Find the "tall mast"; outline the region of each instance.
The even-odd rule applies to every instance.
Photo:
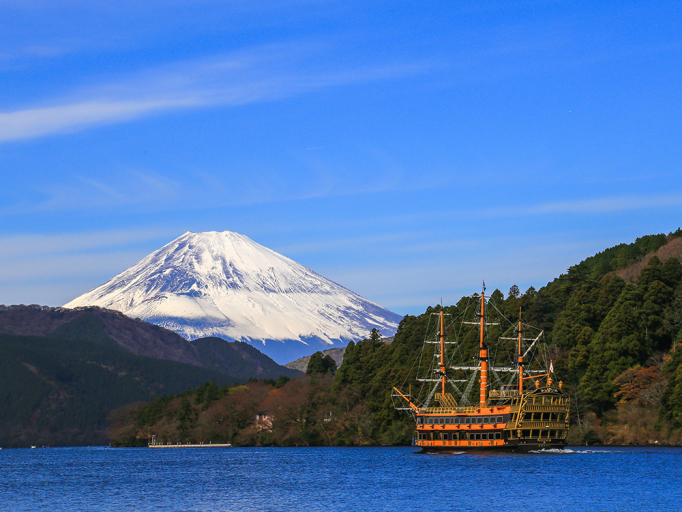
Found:
[[[480,384],[480,407],[482,408],[486,406],[487,398],[487,393],[488,365],[487,356],[488,354],[487,347],[484,342],[484,334],[485,320],[484,316],[485,312],[485,284],[483,284],[483,288],[481,296],[480,323],[480,367],[481,371]]]
[[[446,379],[445,369],[444,352],[444,316],[442,304],[441,303],[440,316],[440,371],[442,383],[442,395],[446,394],[445,393]]]
[[[518,353],[519,375],[519,394],[523,393],[523,366],[522,343],[522,337],[521,314],[521,308],[519,308],[519,313],[518,336]]]

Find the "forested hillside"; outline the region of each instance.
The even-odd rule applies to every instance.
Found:
[[[190,343],[174,333],[157,326],[130,319],[119,313],[97,308],[73,310],[35,306],[0,307],[0,404],[0,447],[39,445],[70,445],[107,444],[110,434],[107,425],[107,416],[112,410],[135,401],[147,401],[156,396],[166,396],[182,392],[213,380],[219,384],[232,384],[252,377],[259,378],[277,377],[280,373],[292,378],[302,373],[279,365],[247,343],[231,342],[214,338],[200,339]],[[45,335],[2,334],[2,330],[17,333],[40,333]],[[145,357],[134,351],[161,357]],[[191,364],[177,361],[187,359]]]
[[[67,340],[54,338],[0,334],[0,403],[4,404],[0,412],[0,447],[26,447],[30,445],[65,446],[99,444],[108,444],[109,434],[107,416],[112,410],[132,402],[149,400],[153,397],[177,393],[211,380],[232,385],[237,379],[216,371],[173,361],[159,360],[135,355],[120,347],[111,345],[110,340],[90,341]]]
[[[515,285],[505,294],[496,289],[489,297],[506,318],[516,319],[521,308],[526,322],[545,330],[546,350],[551,353],[557,375],[569,391],[572,401],[571,442],[642,444],[659,442],[679,444],[682,440],[682,332],[682,230],[666,235],[644,236],[633,243],[617,245],[579,263],[540,290],[529,289],[522,293]],[[118,425],[117,444],[143,444],[153,432],[167,441],[222,441],[248,445],[299,445],[322,444],[343,445],[408,443],[413,434],[413,422],[410,416],[395,410],[391,399],[391,386],[415,384],[413,366],[435,312],[441,307],[429,307],[423,315],[404,317],[392,344],[370,339],[348,344],[342,364],[334,378],[314,373],[290,382],[254,382],[231,389],[207,401],[201,389],[131,411]],[[444,308],[453,326],[472,299],[463,298],[458,304]],[[454,336],[450,327],[445,336]]]

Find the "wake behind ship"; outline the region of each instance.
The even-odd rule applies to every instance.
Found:
[[[493,304],[486,301],[484,287],[479,300],[476,294],[466,307],[459,324],[445,325],[443,308],[437,313],[438,319],[436,339],[426,339],[416,366],[416,379],[411,374],[401,389],[393,388],[396,408],[410,412],[416,420],[416,445],[427,451],[484,450],[525,451],[564,447],[569,425],[569,398],[560,381],[557,386],[552,378],[554,373],[543,331],[522,323],[520,311],[518,324],[507,320]],[[479,397],[471,397],[474,387],[478,389]],[[418,391],[412,395],[412,382]]]

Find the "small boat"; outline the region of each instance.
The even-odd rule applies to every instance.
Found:
[[[485,301],[485,283],[481,295],[471,297],[456,325],[445,326],[443,308],[433,314],[438,316],[435,339],[426,338],[414,373],[410,373],[401,389],[393,387],[394,406],[411,414],[415,418],[416,432],[414,443],[425,451],[527,451],[564,448],[569,426],[569,397],[561,383],[555,384],[554,371],[542,330],[522,323],[520,310],[518,323],[506,319],[496,306]],[[471,397],[471,392],[478,381],[478,397]],[[489,330],[497,335],[488,340]],[[412,394],[413,385],[418,391]]]

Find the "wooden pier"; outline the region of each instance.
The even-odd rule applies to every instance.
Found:
[[[204,448],[211,447],[218,448],[233,447],[230,443],[225,444],[219,443],[214,444],[209,442],[210,443],[205,443],[193,444],[187,443],[183,444],[179,443],[173,444],[164,444],[156,443],[156,436],[152,436],[151,442],[148,445],[149,448]]]

